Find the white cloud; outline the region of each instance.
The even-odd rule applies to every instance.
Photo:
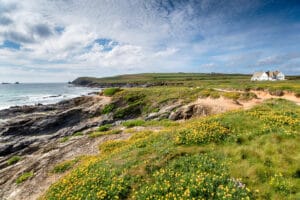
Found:
[[[20,1],[14,0],[0,0],[0,18],[6,19],[0,25],[0,46],[6,40],[10,40],[21,45],[20,50],[0,48],[0,69],[6,70],[5,73],[11,72],[11,77],[16,76],[7,68],[18,66],[28,77],[29,82],[35,74],[28,69],[43,69],[46,75],[49,70],[49,80],[55,80],[59,77],[64,80],[61,71],[68,71],[71,75],[67,77],[84,75],[97,76],[119,73],[153,71],[191,71],[200,69],[230,67],[237,70],[247,71],[250,66],[269,57],[275,56],[284,48],[292,52],[297,52],[298,46],[291,43],[292,39],[298,38],[293,32],[284,39],[289,41],[285,47],[280,39],[273,39],[267,35],[274,35],[290,28],[300,30],[299,23],[275,26],[267,21],[256,21],[252,24],[242,19],[237,20],[239,15],[260,6],[261,1],[239,1],[233,0],[225,4],[215,1],[202,1],[191,3],[179,1],[133,0],[128,1],[60,0],[55,1],[45,0]],[[111,42],[108,49],[95,40],[103,38]],[[284,57],[281,62],[282,65],[287,64]],[[293,45],[293,49],[288,49]]]

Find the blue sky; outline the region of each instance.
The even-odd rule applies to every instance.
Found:
[[[45,0],[20,1],[14,0],[0,0],[0,82],[62,82],[72,80],[79,76],[107,76],[128,73],[159,72],[213,72],[236,73],[251,73],[262,70],[280,70],[287,74],[300,74],[300,2],[296,0],[185,0],[122,0],[101,1],[83,0],[59,0],[55,1]]]

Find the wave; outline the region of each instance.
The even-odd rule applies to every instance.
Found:
[[[31,105],[42,104],[47,105],[45,104],[50,104],[57,103],[64,100],[73,98],[84,95],[88,95],[94,92],[101,90],[101,89],[97,88],[93,88],[71,87],[65,87],[65,85],[59,85],[55,87],[51,86],[54,88],[48,87],[44,87],[38,86],[40,87],[38,91],[29,89],[21,91],[22,92],[17,93],[13,93],[14,94],[10,96],[8,95],[12,92],[8,90],[6,94],[4,90],[4,97],[0,98],[0,110],[10,108],[8,107],[16,106]]]

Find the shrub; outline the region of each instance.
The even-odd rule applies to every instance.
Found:
[[[27,180],[33,176],[34,175],[32,171],[30,172],[26,172],[21,175],[16,179],[16,183],[19,184]]]
[[[21,159],[21,157],[19,156],[15,156],[11,157],[10,159],[8,159],[7,163],[8,165],[12,165],[20,161]]]
[[[224,140],[230,132],[230,130],[222,125],[218,122],[214,121],[206,121],[202,120],[196,123],[192,124],[191,124],[183,129],[179,130],[176,134],[175,141],[178,144],[203,144],[211,142],[220,142]]]
[[[115,109],[115,105],[113,104],[109,104],[105,105],[105,106],[102,111],[102,114],[106,114],[110,113]]]
[[[168,165],[156,170],[150,175],[150,179],[147,179],[146,182],[140,183],[140,187],[135,193],[133,199],[181,199],[185,200],[190,199],[252,199],[252,192],[238,179],[231,178],[227,171],[223,162],[222,161],[206,154],[201,154],[203,155],[183,156],[173,160]]]
[[[107,131],[113,126],[110,124],[105,124],[107,125],[103,125],[98,128],[98,131],[101,132]]]
[[[106,96],[112,96],[116,93],[122,90],[119,88],[107,88],[103,90],[103,94]]]
[[[127,128],[130,128],[136,126],[142,126],[146,123],[145,122],[144,120],[128,120],[130,121],[126,121],[121,124]]]

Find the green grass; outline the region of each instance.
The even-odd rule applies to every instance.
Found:
[[[167,119],[164,119],[160,120],[155,120],[145,121],[144,125],[142,126],[155,126],[153,127],[157,126],[166,127],[170,127],[174,126],[175,127],[179,125],[179,123],[178,122]]]
[[[89,133],[89,137],[93,138],[98,137],[105,135],[109,135],[118,134],[122,132],[122,130],[116,129],[111,129],[113,130],[103,131],[97,131],[90,134]]]
[[[78,78],[78,82],[89,82],[97,84],[123,84],[125,85],[129,83],[142,85],[143,84],[157,85],[174,86],[196,87],[211,88],[236,89],[240,90],[259,89],[274,91],[275,90],[291,91],[299,93],[300,91],[300,76],[289,76],[285,77],[289,80],[283,81],[258,81],[254,82],[250,81],[251,75],[235,74],[221,74],[199,73],[145,73],[143,74],[135,74],[123,75],[111,77],[100,78],[84,77]]]
[[[235,111],[204,118],[197,118],[169,126],[158,132],[148,130],[135,133],[127,140],[108,141],[100,145],[101,155],[86,157],[84,161],[61,180],[50,187],[43,199],[83,199],[172,199],[176,198],[189,199],[200,197],[206,199],[295,199],[299,198],[300,143],[300,107],[288,101],[278,99],[269,101],[252,109],[244,111]]]
[[[7,160],[7,164],[10,165],[12,165],[20,161],[21,159],[21,157],[19,156],[12,156],[11,158]]]
[[[61,137],[59,141],[60,143],[64,143],[68,141],[69,141],[70,137],[71,136],[66,136],[62,138]]]
[[[83,132],[76,132],[71,136],[80,136],[84,135]]]
[[[102,114],[106,114],[110,113],[114,110],[116,106],[113,104],[108,104],[107,106],[106,104],[102,111]]]
[[[107,125],[103,125],[99,127],[98,126],[98,131],[101,132],[107,131],[113,126],[110,124],[105,124]]]
[[[78,158],[76,158],[72,160],[65,161],[54,166],[53,171],[52,169],[52,173],[63,173],[72,168],[73,167],[75,167],[73,166],[81,160]]]
[[[170,105],[175,103],[182,102],[182,104],[186,104],[196,100],[196,99],[209,97],[214,98],[218,98],[222,96],[229,99],[240,100],[249,100],[257,97],[256,95],[250,92],[226,92],[220,91],[213,89],[197,88],[181,87],[172,87],[166,86],[164,87],[136,88],[127,88],[117,93],[113,96],[114,106],[113,115],[115,119],[120,119],[124,120],[133,119],[142,116],[144,116],[150,113],[159,111],[162,107]]]
[[[103,90],[103,94],[106,96],[112,96],[116,93],[122,90],[119,88],[107,88]]]
[[[21,175],[16,179],[16,183],[19,184],[20,184],[29,179],[32,177],[33,177],[34,173],[32,171],[30,172],[26,172]]]
[[[122,123],[122,125],[126,127],[127,128],[129,128],[137,126],[143,126],[145,123],[145,121],[140,119],[135,119],[137,120],[129,120]]]

